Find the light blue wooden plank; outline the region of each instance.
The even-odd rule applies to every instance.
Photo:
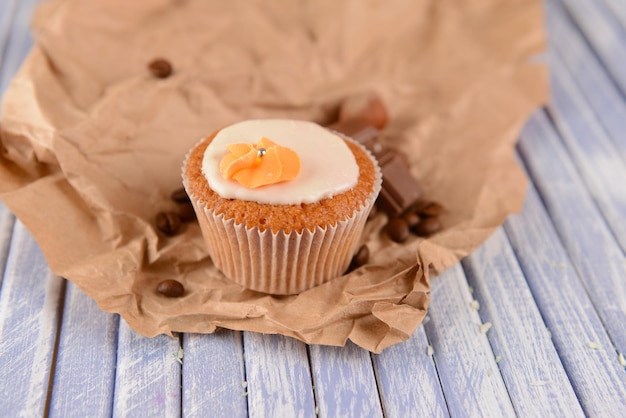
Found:
[[[601,59],[607,70],[620,87],[621,91],[626,93],[626,59],[626,34],[625,29],[601,0],[561,0],[595,51]]]
[[[566,69],[557,57],[550,62],[553,70],[551,79],[552,91],[552,102],[550,106],[551,114],[565,145],[583,180],[622,248],[626,252],[626,186],[626,161],[619,158],[619,153],[588,107]]]
[[[165,335],[161,335],[153,338],[146,338],[136,333],[128,326],[124,320],[120,320],[119,326],[117,368],[113,406],[113,417],[166,417],[179,416],[181,409],[181,365],[177,358],[180,348],[179,340]]]
[[[244,332],[244,355],[248,394],[247,393],[249,417],[315,417],[315,408],[310,370],[305,344],[297,340],[279,335],[268,335],[250,332]]]
[[[4,274],[6,262],[9,250],[15,219],[13,215],[4,204],[0,201],[0,296],[1,294],[2,275]]]
[[[523,129],[519,146],[520,153],[563,244],[575,267],[615,347],[622,353],[626,351],[626,333],[623,328],[626,321],[626,263],[624,263],[624,254],[611,231],[603,220],[596,204],[583,184],[560,139],[544,112],[536,112]]]
[[[607,73],[596,55],[591,49],[580,32],[571,20],[560,2],[552,0],[546,3],[548,33],[550,37],[550,51],[558,57],[562,64],[572,76],[584,97],[584,104],[592,110],[595,116],[601,123],[619,151],[623,161],[626,161],[626,135],[622,135],[626,127],[626,102]],[[626,7],[622,8],[626,11]]]
[[[0,298],[0,373],[0,416],[43,416],[46,404],[50,373],[56,337],[60,303],[64,280],[50,273],[46,262],[37,244],[19,221],[15,226],[10,252],[2,285],[3,289]]]
[[[386,417],[401,417],[405,416],[431,418],[449,416],[447,407],[435,365],[433,359],[428,350],[429,345],[423,326],[420,326],[408,341],[387,348],[381,354],[373,355],[373,360],[379,387],[380,396]]]
[[[622,27],[626,28],[626,8],[622,0],[603,0],[611,14],[612,14],[621,22]]]
[[[370,353],[348,341],[345,347],[334,347],[314,345],[309,348],[310,352],[311,369],[315,388],[318,416],[323,417],[382,417],[383,415]]]
[[[0,92],[6,91],[7,86],[21,65],[31,48],[33,43],[33,39],[31,33],[30,20],[35,7],[41,0],[21,0],[15,4],[15,10],[13,14],[12,23],[6,46],[4,52],[2,63],[2,70],[0,73]]]
[[[584,417],[584,413],[578,401],[537,307],[511,247],[501,227],[482,246],[464,260],[463,264],[469,283],[474,289],[474,295],[481,306],[480,313],[483,323],[492,325],[488,331],[484,329],[494,350],[502,358],[498,364],[516,413],[520,416],[551,416]]]
[[[586,291],[567,255],[535,190],[531,187],[521,214],[509,217],[505,225],[505,229],[541,314],[548,328],[557,351],[583,409],[588,416],[626,416],[626,376],[609,339]],[[601,349],[594,348],[597,343]]]
[[[242,332],[220,329],[213,334],[206,335],[200,334],[184,334],[183,339],[184,356],[183,371],[183,387],[182,416],[187,417],[199,417],[218,416],[235,418],[247,416],[247,386],[244,367]]]
[[[16,0],[0,0],[0,67],[1,69],[4,59],[4,54],[6,49],[6,45],[8,40],[12,25],[11,24],[15,11],[16,4]],[[0,92],[0,98],[3,92],[2,89]]]
[[[118,316],[101,311],[95,302],[69,281],[67,286],[57,353],[50,405],[50,417],[111,416],[112,406],[117,350]]]
[[[515,417],[515,412],[496,362],[496,357],[485,335],[480,332],[481,319],[476,308],[472,308],[473,297],[461,267],[457,264],[453,267],[431,281],[432,298],[428,316],[424,324],[425,331],[432,345],[434,358],[450,414],[454,416]]]

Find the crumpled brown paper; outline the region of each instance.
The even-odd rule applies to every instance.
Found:
[[[525,178],[514,160],[513,145],[524,120],[547,96],[545,69],[532,59],[544,47],[541,2],[494,0],[472,1],[430,0],[363,1],[359,0],[257,1],[158,0],[131,2],[118,0],[54,0],[41,5],[34,16],[35,46],[5,95],[1,125],[0,197],[35,236],[54,272],[76,283],[106,311],[120,313],[134,330],[147,336],[174,332],[212,332],[218,327],[289,335],[309,343],[341,345],[349,339],[374,353],[410,337],[424,316],[429,297],[428,272],[439,273],[476,248],[510,213],[519,209],[525,194]],[[330,123],[342,98],[364,91],[376,91],[388,105],[392,119],[381,140],[408,154],[414,175],[422,182],[427,196],[445,204],[444,231],[427,240],[412,238],[407,244],[392,243],[382,232],[384,214],[369,221],[363,239],[373,252],[369,265],[297,296],[268,296],[243,289],[225,279],[210,263],[197,224],[188,224],[182,234],[168,239],[156,232],[152,222],[156,213],[174,207],[168,195],[181,186],[181,164],[186,151],[202,137],[227,124],[246,118],[287,117]],[[187,293],[183,298],[167,299],[154,293],[157,282],[172,277],[184,283]],[[153,78],[146,64],[159,56],[171,61],[175,72],[167,79]]]

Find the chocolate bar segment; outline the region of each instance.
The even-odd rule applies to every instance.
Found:
[[[360,119],[355,119],[337,122],[327,127],[348,136],[366,147],[376,158],[381,167],[383,178],[382,189],[376,203],[391,216],[398,216],[411,207],[422,195],[421,187],[411,174],[405,161],[396,151],[377,142],[379,130]]]
[[[361,119],[351,119],[353,120],[340,121],[328,126],[327,128],[341,133],[353,139],[370,150],[371,152],[379,134],[379,130]]]
[[[422,195],[421,188],[418,183],[410,173],[403,160],[396,152],[391,157],[386,159],[386,162],[381,164],[383,178],[382,189],[377,202],[386,212],[393,216],[398,216],[411,207]]]

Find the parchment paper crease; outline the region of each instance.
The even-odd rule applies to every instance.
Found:
[[[217,327],[283,334],[316,344],[342,345],[349,339],[374,353],[410,337],[424,317],[429,299],[428,272],[439,273],[476,248],[512,212],[519,210],[525,194],[525,179],[514,159],[514,142],[529,112],[544,102],[547,92],[544,66],[532,60],[545,47],[540,1],[368,0],[258,0],[254,1],[182,0],[121,1],[53,0],[38,7],[33,22],[36,45],[10,86],[3,101],[1,131],[0,197],[34,235],[54,272],[74,282],[106,311],[120,313],[133,329],[146,336],[176,332],[213,332]],[[364,91],[376,91],[388,105],[391,118],[381,140],[409,155],[412,172],[422,182],[427,196],[445,204],[444,231],[427,240],[413,238],[406,244],[393,243],[380,231],[386,220],[382,214],[369,221],[364,238],[373,254],[369,265],[297,296],[274,297],[245,290],[223,278],[207,257],[197,224],[188,224],[182,234],[169,239],[157,233],[152,223],[156,212],[174,208],[168,194],[181,186],[180,167],[186,151],[202,137],[225,125],[245,118],[288,117],[330,123],[344,97]],[[180,299],[168,299],[155,294],[156,284],[166,278],[180,279],[188,292]],[[172,62],[173,76],[158,80],[147,71],[147,63],[159,56]]]

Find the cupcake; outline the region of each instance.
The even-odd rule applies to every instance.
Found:
[[[267,119],[243,121],[221,129],[198,143],[186,156],[182,173],[184,186],[194,206],[208,251],[215,265],[230,279],[249,289],[270,294],[296,294],[344,274],[358,246],[364,225],[381,187],[381,173],[376,161],[364,147],[350,139],[311,122],[294,120]]]

